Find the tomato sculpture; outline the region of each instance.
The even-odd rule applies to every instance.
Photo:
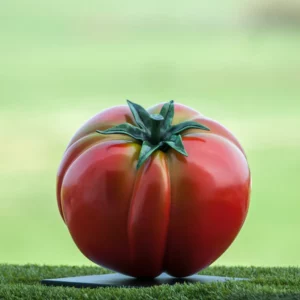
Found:
[[[245,154],[237,139],[223,126],[217,122],[184,105],[171,102],[156,105],[146,110],[138,104],[128,101],[128,106],[118,106],[102,111],[89,120],[75,133],[64,154],[58,171],[57,190],[57,197],[60,213],[74,241],[83,254],[93,262],[118,272],[136,277],[155,277],[164,272],[177,277],[188,276],[206,267],[216,260],[232,243],[242,226],[247,215],[251,182],[250,172]]]

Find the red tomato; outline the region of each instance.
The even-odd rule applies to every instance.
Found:
[[[132,102],[128,102],[129,106],[115,106],[99,113],[85,123],[76,133],[67,147],[58,171],[57,190],[57,199],[60,212],[77,246],[85,256],[95,263],[121,273],[137,277],[155,277],[164,272],[177,277],[188,276],[210,265],[229,247],[242,227],[248,211],[251,180],[248,164],[243,149],[237,140],[224,126],[188,107],[171,101],[165,104],[158,104],[146,111]],[[122,133],[118,125],[127,123],[128,133]],[[183,121],[186,125],[180,133],[175,131]],[[139,140],[132,136],[136,130]],[[137,170],[138,160],[140,164]]]

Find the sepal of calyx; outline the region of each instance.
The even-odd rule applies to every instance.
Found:
[[[165,152],[170,148],[172,148],[185,156],[189,156],[185,149],[182,141],[181,134],[185,130],[194,128],[209,131],[210,129],[200,123],[192,121],[187,121],[174,125],[172,125],[174,114],[174,102],[173,100],[163,105],[159,114],[151,114],[141,106],[128,100],[126,100],[133,116],[136,126],[129,123],[124,123],[105,130],[97,130],[98,133],[103,134],[124,134],[140,141],[142,145],[137,165],[137,169],[157,150],[161,150]]]

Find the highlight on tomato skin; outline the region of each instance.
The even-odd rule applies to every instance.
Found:
[[[176,277],[189,276],[210,265],[227,250],[238,234],[246,218],[250,201],[251,175],[244,149],[233,134],[221,124],[191,108],[173,101],[158,104],[146,110],[138,104],[128,101],[128,106],[116,106],[100,112],[85,123],[73,136],[63,156],[57,175],[57,200],[60,213],[77,247],[87,258],[97,264],[120,273],[136,277],[155,277],[164,272]]]

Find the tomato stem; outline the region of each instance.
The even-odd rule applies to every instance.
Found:
[[[152,125],[151,132],[150,142],[154,145],[158,144],[161,140],[161,125],[163,124],[164,118],[162,115],[158,114],[151,114],[150,117]]]

